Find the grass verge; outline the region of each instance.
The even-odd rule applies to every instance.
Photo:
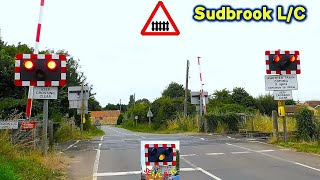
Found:
[[[320,142],[308,143],[310,142],[287,142],[289,143],[281,142],[275,142],[272,144],[276,144],[283,147],[291,148],[299,152],[305,152],[309,153],[320,154]]]
[[[67,166],[65,161],[63,157],[55,154],[48,154],[47,156],[43,157],[39,151],[30,150],[25,148],[21,146],[15,145],[10,144],[8,134],[3,130],[0,134],[0,180],[18,180],[41,179],[65,179],[65,175],[67,170]]]
[[[89,128],[88,126],[88,130],[84,131],[82,137],[81,134],[80,129],[77,127],[69,125],[71,124],[65,123],[61,123],[61,125],[57,132],[56,136],[57,138],[57,142],[60,142],[58,143],[64,142],[75,139],[79,140],[82,139],[91,139],[91,138],[104,135],[104,131],[92,125]]]

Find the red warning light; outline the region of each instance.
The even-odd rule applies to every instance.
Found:
[[[29,60],[24,61],[24,65],[23,63],[25,69],[30,71],[34,69],[34,65],[35,66],[33,61]]]
[[[57,63],[55,61],[51,60],[49,62],[48,60],[47,66],[49,70],[53,70],[57,69]]]
[[[282,58],[282,56],[281,55],[277,55],[276,57],[275,55],[274,62],[279,62]]]
[[[293,62],[297,60],[295,59],[297,59],[295,55],[292,55],[290,58],[290,62]]]

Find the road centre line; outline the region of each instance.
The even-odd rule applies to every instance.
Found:
[[[184,155],[179,155],[182,157],[186,157],[195,156],[197,154],[188,154]]]
[[[244,151],[242,152],[231,152],[231,154],[244,154],[253,153],[248,151]]]
[[[206,153],[206,155],[224,155],[226,153]]]
[[[306,168],[314,170],[320,172],[320,169],[315,168],[301,163],[292,161],[285,159],[275,156],[262,152],[256,151],[251,149],[236,145],[228,143],[226,143],[227,145],[236,147],[247,150],[253,152],[254,152],[267,156],[272,157],[272,158],[280,160],[286,162],[301,166]]]
[[[200,138],[202,140],[206,140],[204,138]]]
[[[211,177],[216,180],[222,180],[222,179],[212,174],[207,171],[206,171],[203,169],[199,167],[198,167],[189,161],[182,157],[180,158],[183,160],[192,167],[194,168],[192,169],[198,170]]]
[[[258,150],[260,151],[255,151],[258,152],[274,152],[276,150]]]

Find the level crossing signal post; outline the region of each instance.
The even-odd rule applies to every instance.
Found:
[[[62,54],[17,54],[15,62],[15,70],[14,82],[16,86],[34,86],[34,90],[38,87],[43,87],[42,90],[44,92],[58,93],[58,89],[53,87],[51,92],[47,87],[66,86],[66,56]],[[49,96],[42,96],[38,99],[44,100],[43,111],[43,121],[42,144],[42,151],[43,155],[47,155],[47,140],[48,118],[48,99],[55,99],[58,97],[52,98]]]
[[[300,51],[285,51],[277,50],[275,51],[265,51],[265,55],[266,71],[267,74],[276,74],[277,76],[265,76],[266,84],[266,90],[269,91],[274,90],[274,99],[278,101],[278,116],[283,119],[283,138],[284,142],[287,142],[287,134],[285,104],[285,100],[289,100],[292,99],[292,90],[298,90],[297,74],[301,74],[300,61]]]

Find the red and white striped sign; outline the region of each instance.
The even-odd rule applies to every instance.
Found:
[[[48,87],[53,86],[65,86],[66,84],[66,57],[65,55],[53,54],[18,54],[16,55],[15,68],[15,80],[14,82],[16,86],[44,86]],[[20,78],[21,75],[20,70],[20,61],[24,59],[36,59],[41,61],[42,60],[60,60],[61,62],[61,80],[57,81],[22,81]]]
[[[200,57],[198,57],[198,62],[200,77],[201,91],[201,96],[203,101],[202,105],[203,103],[203,108],[205,114],[206,112],[206,104],[204,92],[203,85],[203,78],[202,74],[200,61]]]
[[[279,74],[283,75],[288,74],[299,74],[301,73],[300,60],[300,55],[299,51],[287,51],[277,50],[275,51],[265,51],[265,55],[266,69],[266,73],[269,74]],[[270,61],[269,56],[271,54],[277,54],[275,55],[284,54],[288,54],[286,55],[292,54],[297,56],[297,61],[296,59],[297,66],[297,70],[293,70],[281,71],[280,70],[276,71],[271,71],[270,68],[270,64],[269,66]]]
[[[147,166],[164,166],[168,165],[175,166],[176,164],[176,154],[177,156],[176,149],[176,145],[174,144],[145,144],[145,162]],[[171,147],[172,149],[173,157],[173,161],[171,162],[149,162],[148,153],[148,148],[157,148],[159,147],[165,147],[163,148]]]

